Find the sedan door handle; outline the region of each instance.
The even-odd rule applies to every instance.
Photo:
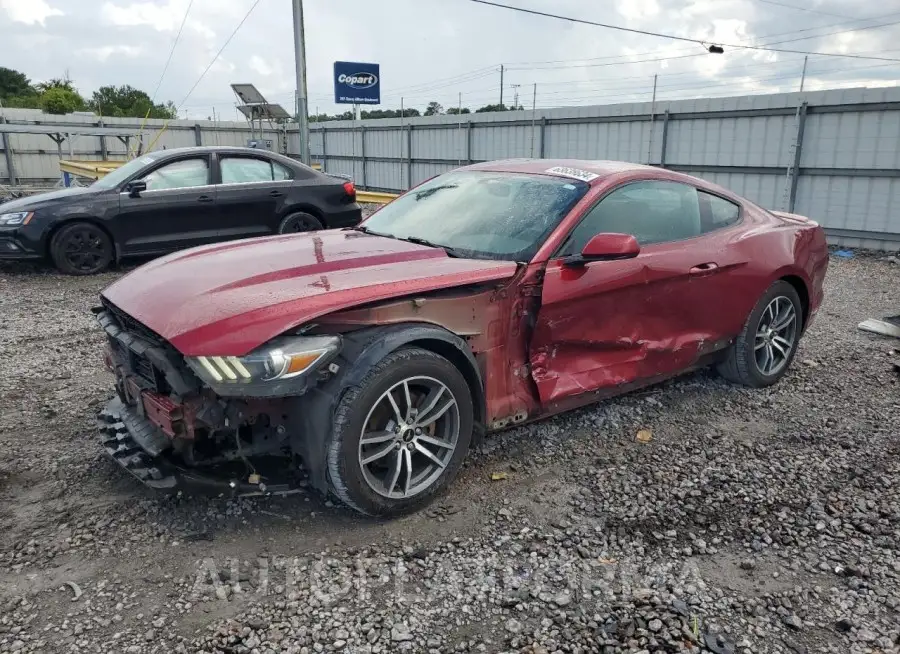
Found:
[[[690,270],[690,275],[699,275],[713,271],[717,269],[718,265],[714,262],[708,262],[694,266]]]
[[[272,197],[280,197],[285,194],[277,190],[273,190],[268,194]]]
[[[206,195],[202,195],[197,198],[198,203],[199,202],[212,202],[215,200],[210,196]]]

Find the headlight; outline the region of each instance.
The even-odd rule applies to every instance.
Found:
[[[336,336],[301,336],[276,339],[246,356],[210,356],[186,357],[186,361],[198,376],[221,395],[276,395],[283,391],[285,384],[320,367],[339,350],[340,338]]]
[[[13,212],[9,213],[0,214],[0,226],[8,226],[27,225],[33,216],[33,212]]]

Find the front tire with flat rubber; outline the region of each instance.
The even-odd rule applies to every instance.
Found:
[[[730,381],[754,388],[769,386],[779,381],[786,373],[795,357],[803,326],[803,309],[798,293],[791,284],[783,280],[779,280],[769,287],[754,307],[741,332],[728,351],[726,359],[717,367],[721,375]]]
[[[326,449],[329,490],[348,506],[366,515],[387,516],[400,515],[422,507],[448,486],[458,473],[471,443],[474,420],[472,393],[463,375],[450,361],[431,351],[414,347],[393,351],[372,368],[358,385],[350,388],[343,394],[333,417],[332,431]]]

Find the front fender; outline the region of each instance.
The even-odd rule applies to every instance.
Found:
[[[485,397],[483,381],[476,360],[464,339],[441,327],[420,322],[368,328],[345,334],[341,353],[334,362],[339,366],[337,372],[325,382],[312,389],[305,395],[291,402],[288,419],[292,427],[292,450],[302,456],[312,485],[321,492],[327,492],[326,469],[324,455],[332,426],[332,419],[337,406],[347,389],[359,385],[372,367],[391,352],[410,345],[432,350],[445,357],[457,366],[468,382],[473,394],[476,427],[475,442],[479,442],[484,435]]]

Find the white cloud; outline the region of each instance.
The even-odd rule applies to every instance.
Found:
[[[52,7],[44,0],[0,0],[0,8],[4,9],[11,19],[16,22],[24,23],[30,25],[39,24],[43,26],[47,18],[54,16],[61,16],[65,13],[58,9]]]
[[[616,5],[617,12],[629,20],[645,19],[649,19],[659,14],[660,10],[660,6],[656,0],[619,0]]]
[[[118,55],[134,58],[145,53],[144,48],[139,46],[123,45],[109,45],[103,46],[83,48],[76,50],[76,54],[91,57],[101,62],[106,62],[111,56]]]
[[[274,72],[273,68],[261,57],[257,55],[252,55],[249,60],[248,63],[251,69],[260,75],[265,76],[271,76]]]
[[[105,2],[100,11],[102,19],[109,24],[122,27],[132,27],[145,26],[161,32],[176,32],[181,25],[189,5],[189,0],[167,0],[166,2],[140,1],[122,5],[109,1]],[[203,22],[188,17],[186,26],[200,35],[210,39],[215,37],[215,32]]]

